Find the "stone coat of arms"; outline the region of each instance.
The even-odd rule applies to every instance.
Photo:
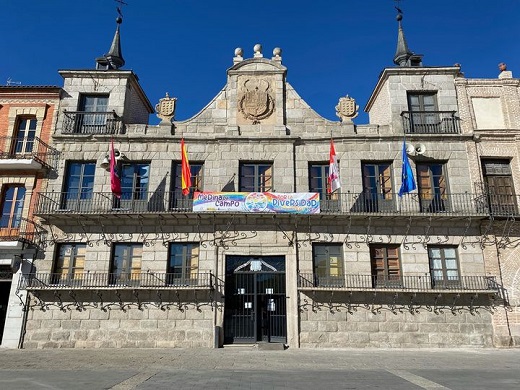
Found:
[[[351,122],[354,118],[358,116],[359,107],[356,103],[354,99],[347,95],[344,97],[340,98],[337,106],[335,107],[336,111],[336,115],[340,118],[341,122]]]
[[[269,117],[274,112],[274,100],[268,92],[269,88],[269,83],[265,80],[246,80],[244,84],[245,91],[239,100],[239,110],[245,118],[253,121],[253,124],[258,124],[261,120]]]
[[[165,97],[160,99],[158,104],[155,107],[157,117],[161,119],[161,123],[164,124],[164,123],[171,124],[172,119],[174,118],[176,103],[177,98],[170,98],[167,92]]]

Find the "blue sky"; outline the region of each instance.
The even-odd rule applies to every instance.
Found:
[[[362,111],[382,69],[391,66],[396,47],[397,27],[393,0],[265,0],[261,1],[235,0],[211,1],[207,0],[125,0],[128,5],[123,7],[124,20],[121,29],[122,48],[127,70],[132,69],[138,77],[153,106],[167,93],[178,98],[176,120],[183,120],[196,115],[226,84],[226,70],[231,66],[235,47],[242,47],[246,58],[252,57],[254,44],[261,43],[265,57],[270,58],[274,47],[282,47],[282,62],[288,69],[287,80],[318,113],[328,119],[337,120],[334,108],[339,98],[348,94],[356,99]],[[0,0],[0,35],[3,49],[0,58],[0,84],[5,85],[8,79],[27,85],[63,85],[58,69],[93,69],[96,58],[107,52],[114,34],[117,3],[113,0]],[[410,50],[424,55],[424,65],[436,66],[460,64],[467,78],[493,78],[498,76],[497,63],[506,62],[514,77],[520,77],[520,0],[510,0],[497,3],[478,0],[401,0],[404,13],[403,25]],[[367,115],[361,112],[355,123],[368,123]],[[158,119],[152,114],[150,124],[159,123]]]

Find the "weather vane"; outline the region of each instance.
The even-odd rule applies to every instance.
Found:
[[[119,15],[122,19],[123,16],[122,14],[121,7],[124,5],[129,5],[122,0],[113,0],[118,3],[119,3],[119,6],[117,7],[117,11]]]
[[[397,10],[399,14],[403,14],[403,13],[400,7],[400,2],[403,0],[394,0],[395,5],[395,9]]]

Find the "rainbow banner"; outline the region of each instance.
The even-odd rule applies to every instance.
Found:
[[[320,202],[319,193],[283,193],[261,192],[195,192],[193,200],[193,212],[218,211],[230,211],[252,213],[282,213],[305,214],[316,214],[320,213]]]

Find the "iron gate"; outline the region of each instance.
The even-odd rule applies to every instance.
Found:
[[[228,271],[226,275],[225,304],[225,316],[224,320],[225,338],[224,342],[228,344],[233,343],[276,342],[286,343],[286,311],[285,278],[284,259],[279,257],[246,258],[239,256],[233,256],[228,262]],[[280,272],[280,258],[282,265]],[[273,263],[278,263],[276,268]]]

